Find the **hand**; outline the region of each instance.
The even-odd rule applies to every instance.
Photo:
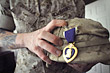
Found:
[[[86,64],[87,63],[84,63],[80,64],[67,64],[70,66],[80,72],[86,72],[90,70],[96,63],[92,63]]]
[[[29,33],[21,34],[21,38],[24,36],[23,41],[25,47],[26,47],[31,51],[37,55],[44,61],[50,64],[51,64],[51,60],[43,53],[43,50],[45,50],[57,56],[60,56],[61,55],[61,51],[52,45],[47,42],[49,42],[53,43],[55,45],[61,46],[63,42],[62,41],[60,38],[50,33],[50,31],[51,31],[56,27],[60,27],[66,25],[66,22],[63,20],[52,20],[48,25],[36,31]],[[18,36],[19,38],[20,36],[20,35]]]

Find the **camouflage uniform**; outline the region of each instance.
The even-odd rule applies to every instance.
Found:
[[[53,19],[74,19],[72,18],[77,17],[81,18],[84,17],[85,11],[84,13],[85,7],[83,0],[0,0],[0,2],[5,11],[5,15],[8,15],[10,18],[11,16],[12,15],[16,28],[17,33],[31,32],[43,27],[47,24]],[[79,73],[72,68],[67,65],[68,64],[62,63],[55,63],[50,66],[47,68],[45,63],[39,58],[34,54],[29,51],[29,50],[25,48],[23,49],[19,49],[18,51],[17,64],[16,68],[15,73]],[[11,14],[9,13],[10,11],[11,13]]]
[[[59,28],[54,31],[54,34],[58,36],[63,39],[64,43],[63,46],[59,47],[56,47],[60,49],[60,50],[64,50],[64,46],[65,48],[68,44],[69,46],[69,44],[65,38],[63,33],[62,35],[63,32],[73,28],[76,28],[75,35],[75,41],[74,45],[78,48],[78,53],[77,57],[70,63],[90,63],[105,62],[106,64],[110,64],[109,61],[110,61],[110,57],[107,56],[110,55],[110,49],[109,34],[108,30],[101,25],[102,24],[98,22],[90,19],[82,18],[75,18],[73,19],[69,19],[67,20],[68,24],[66,27],[63,27],[59,29]],[[55,60],[53,61],[64,62],[66,61],[64,59],[62,54],[60,57],[56,57],[55,55],[49,54],[50,59]],[[108,61],[108,63],[106,62],[104,61]],[[60,32],[59,33],[59,34],[56,33]]]

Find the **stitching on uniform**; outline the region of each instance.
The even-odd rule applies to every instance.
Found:
[[[40,0],[38,0],[38,7],[39,13],[41,16],[41,9],[40,4]]]

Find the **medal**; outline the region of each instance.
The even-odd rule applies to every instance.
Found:
[[[75,42],[74,43],[75,39],[75,28],[68,30],[64,32],[64,35],[69,44],[69,45],[66,46],[63,50],[63,56],[64,60],[68,63],[74,60],[76,57],[78,53],[78,49],[74,46]]]

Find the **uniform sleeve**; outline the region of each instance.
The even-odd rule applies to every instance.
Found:
[[[0,28],[5,29],[12,31],[15,29],[15,25],[13,19],[9,8],[9,4],[8,1],[4,0],[1,0],[0,3]]]

